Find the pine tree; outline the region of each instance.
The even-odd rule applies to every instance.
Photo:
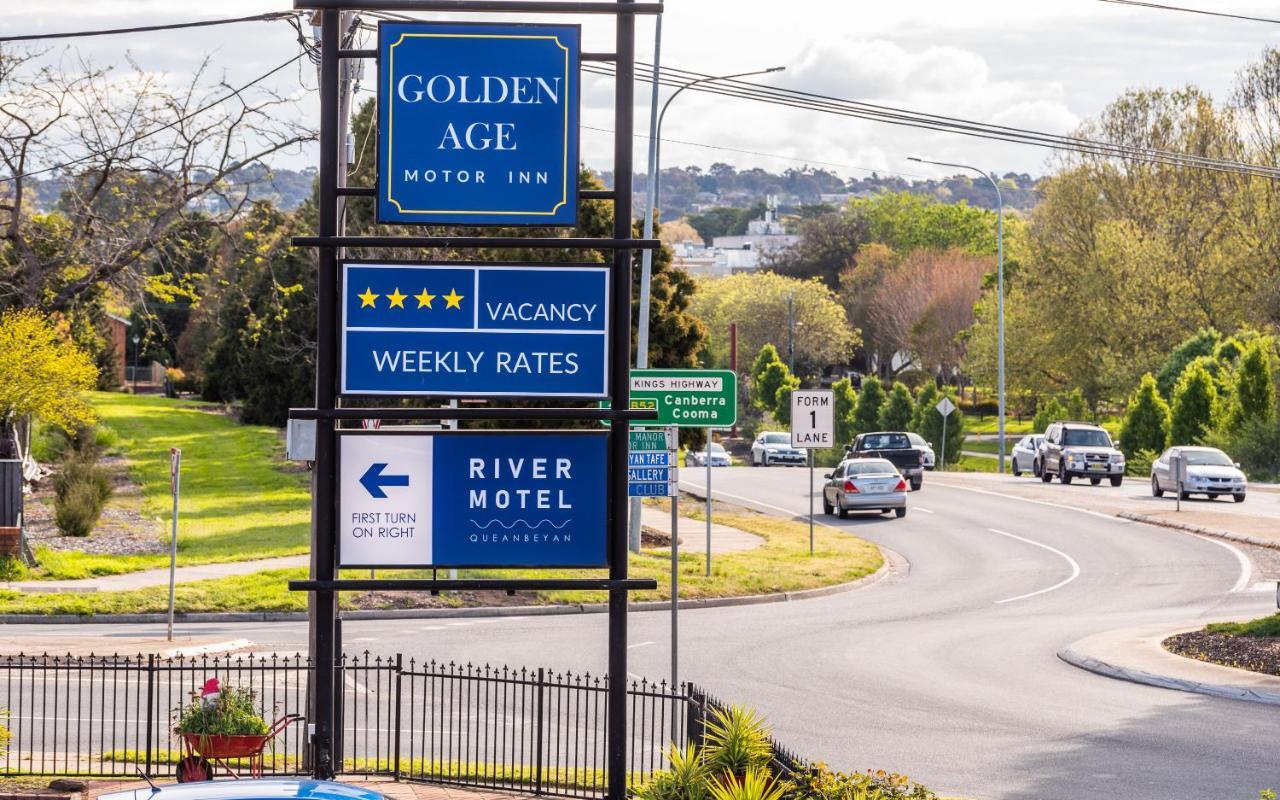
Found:
[[[1159,394],[1156,380],[1150,372],[1142,377],[1139,387],[1131,399],[1125,416],[1122,431],[1119,438],[1120,449],[1131,458],[1141,451],[1160,452],[1168,439],[1170,424],[1170,408]]]
[[[943,457],[943,417],[936,407],[936,398],[927,408],[921,407],[921,424],[918,432],[930,443],[940,463]],[[964,439],[964,416],[956,402],[957,408],[947,417],[945,423],[946,432],[945,463],[953,464],[959,461]],[[955,402],[955,397],[948,391],[947,395]]]
[[[1238,431],[1245,423],[1254,420],[1266,423],[1274,420],[1276,413],[1276,395],[1270,352],[1270,339],[1258,338],[1249,343],[1241,354],[1235,380],[1230,412],[1227,421],[1227,428],[1232,431]]]
[[[1156,376],[1159,392],[1166,398],[1171,398],[1176,383],[1190,362],[1201,356],[1209,356],[1213,354],[1222,338],[1221,334],[1213,328],[1203,328],[1178,345],[1170,354]]]
[[[857,399],[850,380],[846,377],[835,382],[832,387],[833,395],[833,412],[835,432],[835,442],[837,447],[842,447],[852,442],[855,433],[854,415]]]
[[[915,399],[915,407],[910,430],[923,435],[926,415],[931,411],[935,411],[934,407],[941,398],[941,394],[934,382],[930,380],[922,386]]]
[[[776,390],[773,408],[773,417],[783,425],[789,426],[791,422],[791,394],[802,386],[800,379],[789,373],[783,379]]]
[[[774,412],[778,389],[792,376],[786,365],[779,360],[768,364],[760,378],[754,383],[755,400],[756,406],[763,411]]]
[[[904,383],[896,383],[889,394],[887,402],[882,406],[879,416],[879,428],[888,431],[907,431],[915,414],[915,406],[909,390]]]
[[[759,387],[765,378],[765,374],[771,364],[782,363],[776,348],[772,343],[766,343],[761,349],[754,360],[750,371],[752,398],[758,408],[768,408],[773,399],[773,394],[765,395]],[[776,384],[773,389],[776,393]]]
[[[874,376],[868,376],[863,381],[862,387],[859,393],[854,415],[854,424],[856,433],[861,433],[878,430],[880,410],[886,399],[886,394],[880,380]]]
[[[1194,361],[1187,366],[1174,388],[1169,445],[1197,445],[1212,426],[1214,410],[1217,401],[1217,394],[1212,377],[1201,363]]]
[[[1068,418],[1067,409],[1055,398],[1050,398],[1039,404],[1033,420],[1033,427],[1036,432],[1043,433],[1052,422]]]

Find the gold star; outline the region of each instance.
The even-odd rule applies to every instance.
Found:
[[[431,304],[436,296],[429,294],[425,287],[420,294],[415,296],[418,302],[418,308],[432,308]]]
[[[460,302],[465,297],[457,294],[455,290],[451,288],[450,294],[443,296],[447,303],[446,308],[454,308],[461,310]]]
[[[380,295],[372,293],[370,288],[366,288],[366,293],[355,295],[362,300],[361,308],[370,307],[375,307],[376,309],[375,301]]]
[[[396,287],[391,294],[387,295],[390,302],[390,308],[398,307],[404,309],[404,299],[409,296],[399,293],[398,287]]]

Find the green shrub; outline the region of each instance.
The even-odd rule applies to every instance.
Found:
[[[74,483],[55,499],[55,525],[66,536],[87,537],[92,531],[100,516],[102,505],[98,494],[93,486],[87,483]]]
[[[1147,372],[1142,379],[1138,389],[1130,400],[1119,439],[1119,447],[1131,460],[1140,451],[1162,451],[1166,444],[1170,425],[1170,408],[1160,396],[1154,376]]]
[[[887,398],[882,382],[875,376],[869,376],[863,379],[862,385],[857,395],[857,400],[854,412],[854,425],[855,433],[862,433],[878,430],[880,411]]]
[[[58,501],[62,501],[74,486],[85,485],[91,488],[100,508],[110,497],[112,489],[108,472],[94,463],[80,458],[73,458],[64,462],[60,470],[54,477],[53,481],[55,496]]]
[[[1207,435],[1204,440],[1205,444],[1219,448],[1240,464],[1250,480],[1259,481],[1271,481],[1280,477],[1280,425],[1275,424],[1274,420],[1254,419],[1245,422],[1235,431],[1218,430]]]
[[[1231,430],[1237,430],[1253,419],[1274,422],[1276,413],[1276,394],[1270,352],[1270,339],[1261,338],[1254,340],[1245,348],[1236,371],[1230,407],[1227,414],[1226,427]]]
[[[657,772],[646,783],[636,790],[635,797],[639,800],[706,800],[708,793],[707,783],[711,773],[702,751],[693,743],[682,750],[674,744],[670,744],[667,751],[669,769]]]
[[[912,782],[904,775],[882,771],[850,774],[832,771],[822,761],[805,765],[789,777],[785,800],[935,800],[936,795],[925,787]]]
[[[8,709],[0,709],[0,756],[7,755],[9,743],[11,739],[11,734],[7,724],[10,713]]]
[[[201,697],[196,697],[181,712],[174,729],[177,734],[199,734],[203,736],[264,735],[268,730],[267,724],[258,711],[255,694],[251,689],[227,686],[222,688],[215,701],[207,706]]]
[[[888,431],[908,431],[915,413],[914,402],[910,392],[904,383],[896,383],[890,393],[887,400],[881,408],[879,415],[879,428]]]
[[[2,555],[0,558],[0,581],[7,582],[20,580],[26,575],[26,568],[21,559],[11,555]]]
[[[741,706],[733,706],[727,709],[712,708],[706,724],[705,743],[705,756],[709,769],[716,774],[727,773],[742,775],[752,768],[767,767],[772,757],[772,748],[769,741],[770,731],[763,719],[755,710]]]
[[[786,785],[773,778],[768,769],[764,767],[751,767],[739,778],[726,774],[711,779],[708,785],[708,790],[713,800],[782,800],[786,789]]]
[[[1043,402],[1039,403],[1033,419],[1033,428],[1038,433],[1044,433],[1050,424],[1055,421],[1065,419],[1068,415],[1067,411],[1056,398],[1050,398]]]
[[[1200,443],[1205,435],[1212,429],[1217,396],[1217,392],[1212,377],[1204,366],[1197,361],[1193,361],[1185,370],[1175,386],[1172,407],[1169,445],[1195,445]]]
[[[1126,474],[1132,476],[1146,477],[1150,475],[1151,465],[1160,455],[1160,451],[1146,450],[1139,450],[1131,454],[1128,454],[1126,458]]]

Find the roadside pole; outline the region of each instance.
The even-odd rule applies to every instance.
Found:
[[[811,556],[814,555],[814,502],[813,498],[814,488],[814,454],[812,449],[808,449],[809,483],[809,552]]]
[[[170,448],[171,460],[172,527],[171,540],[167,623],[167,640],[171,642],[173,638],[173,629],[175,602],[176,562],[178,524],[178,507],[179,501],[181,452],[180,448]]]
[[[956,407],[949,397],[945,396],[935,405],[935,409],[941,414],[943,419],[942,430],[941,455],[939,463],[934,466],[939,471],[944,471],[946,459],[946,446],[947,438],[946,434],[948,417],[954,411]]]
[[[706,495],[705,499],[706,509],[706,576],[711,577],[712,541],[712,471],[711,467],[712,453],[711,446],[713,429],[709,427],[705,429],[707,437],[706,444]]]
[[[678,562],[679,552],[679,539],[678,518],[679,492],[678,483],[672,486],[671,497],[671,670],[671,691],[674,695],[680,691],[678,663],[678,630],[679,570]],[[673,425],[666,430],[672,451],[678,453],[679,428]],[[676,741],[678,732],[678,716],[673,714],[671,722],[671,733],[672,741]]]
[[[808,457],[809,487],[809,552],[812,557],[815,551],[814,520],[814,449],[834,447],[834,392],[830,390],[793,391],[790,400],[790,434],[792,447],[806,449]]]

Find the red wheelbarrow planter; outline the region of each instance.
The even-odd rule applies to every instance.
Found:
[[[248,777],[259,778],[263,776],[264,749],[275,737],[291,724],[304,719],[300,714],[288,714],[275,721],[265,735],[213,735],[193,733],[181,733],[185,755],[177,764],[177,779],[179,783],[212,780],[214,775],[214,765],[220,766],[236,780],[244,776],[227,761],[232,760],[247,760]]]

